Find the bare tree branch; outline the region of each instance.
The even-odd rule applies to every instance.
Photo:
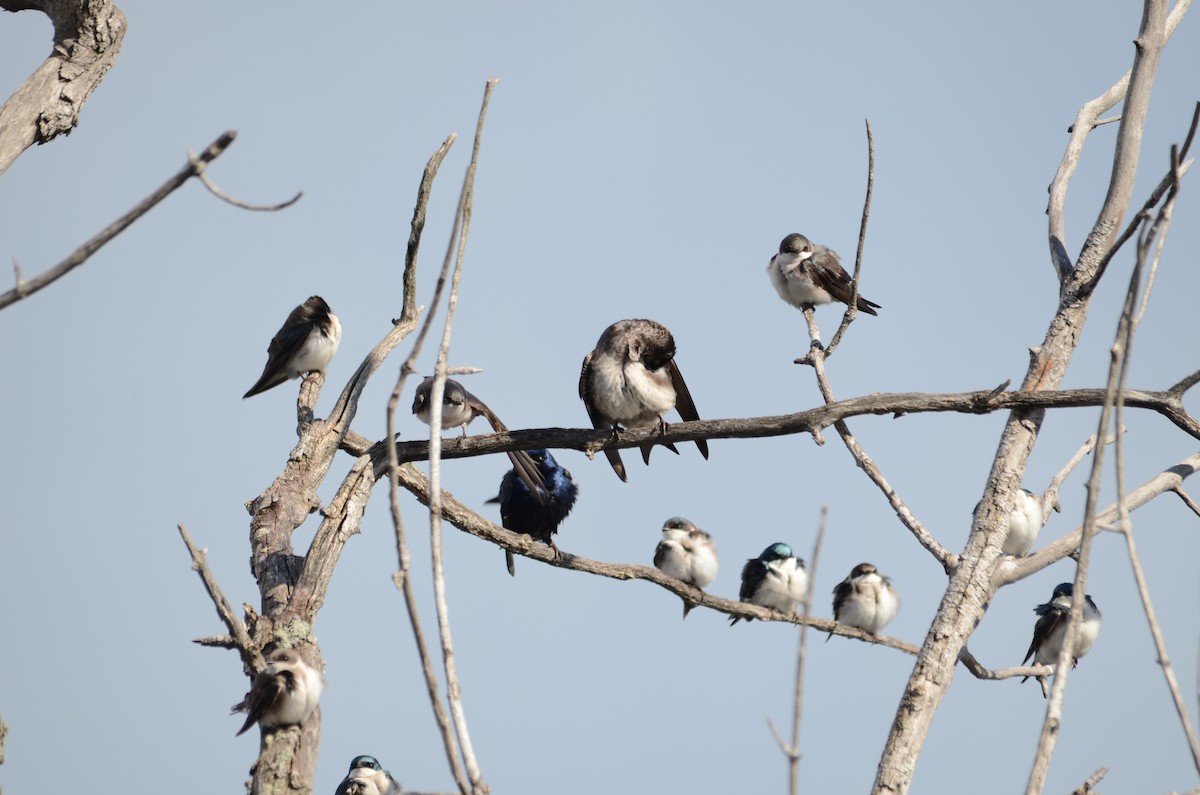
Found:
[[[1080,448],[1061,470],[1053,477],[1050,484],[1041,499],[1041,506],[1044,517],[1050,508],[1056,511],[1060,511],[1061,507],[1058,497],[1062,485],[1070,474],[1095,447],[1097,436],[1093,434]],[[1105,440],[1106,445],[1113,444],[1116,440],[1116,434],[1110,434]],[[1126,429],[1120,428],[1118,433],[1124,433]]]
[[[825,358],[831,357],[858,312],[857,307],[863,252],[873,190],[875,152],[872,132],[869,120],[865,120],[868,149],[868,175],[867,186],[860,226],[852,284],[851,296],[841,322],[825,352]]]
[[[280,203],[268,205],[262,205],[247,203],[229,195],[219,189],[206,174],[206,164],[198,161],[193,151],[189,149],[187,152],[189,160],[196,169],[196,175],[204,186],[216,197],[232,205],[246,210],[272,212],[284,209],[297,202],[302,197],[303,191],[299,192],[293,197]]]
[[[470,792],[470,784],[460,761],[457,741],[448,715],[441,701],[436,671],[422,628],[415,594],[410,576],[411,556],[407,543],[399,500],[399,485],[395,474],[398,467],[396,448],[395,414],[406,379],[410,373],[436,313],[432,311],[427,314],[409,357],[400,369],[395,386],[387,404],[386,423],[387,427],[386,448],[389,479],[389,500],[397,546],[398,568],[392,579],[402,593],[418,653],[427,692],[453,777],[461,793]],[[419,189],[406,256],[404,287],[404,322],[414,322],[419,314],[415,301],[416,284],[415,280],[416,262],[434,176],[457,135],[451,133],[429,160]],[[442,268],[433,302],[436,309],[450,264],[448,258]],[[451,239],[457,238],[460,216],[456,212]],[[347,440],[355,441],[348,433]]]
[[[259,651],[251,639],[242,621],[238,619],[229,603],[221,591],[206,561],[206,551],[197,548],[185,526],[181,523],[177,527],[193,561],[193,570],[197,572],[221,619],[228,629],[247,666],[251,665],[256,656],[260,656]],[[201,645],[223,645],[215,643],[204,643]]]
[[[215,159],[230,145],[236,136],[236,131],[228,131],[213,142],[196,158],[189,150],[190,162],[144,200],[78,248],[58,264],[28,281],[22,281],[18,268],[16,287],[0,295],[0,310],[23,299],[47,286],[86,261],[101,248],[192,177],[198,174],[197,168]],[[4,125],[0,119],[0,130]]]
[[[474,752],[463,707],[448,615],[442,549],[441,520],[440,456],[443,397],[446,373],[446,365],[465,251],[473,208],[473,190],[484,123],[491,95],[498,80],[492,77],[486,83],[484,96],[478,119],[472,155],[463,186],[458,211],[461,221],[461,232],[457,237],[457,251],[442,338],[435,368],[435,379],[430,398],[431,413],[430,428],[430,462],[431,498],[429,502],[431,542],[431,558],[435,601],[444,670],[447,678],[447,701],[472,792],[476,795],[486,795],[488,790]],[[455,247],[455,237],[451,238],[451,248]]]
[[[816,434],[840,420],[863,415],[899,415],[938,412],[984,414],[1003,409],[1082,408],[1102,405],[1104,389],[1053,390],[991,394],[991,390],[949,394],[917,393],[878,393],[844,400],[787,415],[671,423],[666,429],[624,429],[617,439],[606,430],[549,428],[520,430],[472,435],[442,440],[442,458],[451,459],[541,448],[578,450],[591,456],[599,450],[632,448],[648,441],[677,442],[713,439],[760,438],[807,433]],[[1175,391],[1128,390],[1125,404],[1155,411],[1200,440],[1200,422],[1189,415],[1183,404],[1183,394]],[[400,462],[427,460],[429,453],[428,440],[396,443]]]
[[[1097,119],[1104,113],[1111,109],[1127,95],[1133,70],[1132,68],[1105,92],[1082,106],[1070,128],[1070,139],[1057,172],[1049,188],[1050,197],[1048,206],[1050,254],[1061,282],[1065,282],[1073,269],[1070,255],[1066,246],[1065,225],[1065,213],[1067,190],[1076,169],[1088,135],[1098,124]],[[1162,45],[1169,40],[1191,4],[1191,0],[1178,0],[1167,19]],[[1138,129],[1142,126],[1143,117],[1135,122]],[[1148,91],[1144,74],[1141,74],[1143,86]],[[1125,214],[1123,209],[1116,222]],[[1152,69],[1149,77],[1152,83]]]
[[[801,720],[803,712],[803,687],[809,625],[804,622],[801,626],[796,672],[792,732],[792,740],[790,746],[779,745],[789,760],[789,795],[799,795],[799,763],[802,756],[800,752]],[[817,531],[809,564],[809,580],[803,603],[802,619],[811,619],[816,579],[819,566],[820,553],[827,524],[828,506],[822,506]],[[776,733],[772,725],[772,733]]]
[[[1072,795],[1091,795],[1094,791],[1095,786],[1107,775],[1109,769],[1106,767],[1101,767],[1092,773],[1079,788],[1073,791]]]
[[[8,11],[39,10],[49,17],[54,27],[54,47],[47,59],[0,108],[0,175],[30,146],[48,142],[60,135],[68,133],[77,125],[80,111],[92,92],[100,83],[118,55],[126,27],[126,17],[108,0],[0,0],[0,9]]]

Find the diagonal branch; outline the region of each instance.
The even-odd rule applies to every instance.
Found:
[[[182,185],[190,178],[199,174],[199,169],[219,156],[232,142],[236,136],[236,131],[227,131],[206,148],[198,157],[192,156],[190,162],[140,203],[79,247],[55,266],[27,281],[21,279],[18,271],[17,283],[14,288],[0,295],[0,311],[44,288],[85,262],[101,248]],[[0,130],[4,125],[0,119]]]
[[[253,669],[253,660],[261,655],[251,639],[244,624],[235,614],[231,606],[220,589],[206,561],[206,551],[197,548],[185,526],[181,523],[177,527],[193,561],[193,570],[197,572],[221,619],[229,630],[246,666]]]

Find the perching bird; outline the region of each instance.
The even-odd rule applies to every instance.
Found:
[[[1002,546],[1002,553],[1021,558],[1029,553],[1045,521],[1041,501],[1035,494],[1027,489],[1022,488],[1015,493],[1013,499],[1013,508],[1008,518],[1005,540]],[[981,503],[977,503],[973,512],[978,512]]]
[[[712,583],[717,576],[719,565],[716,547],[709,534],[682,517],[674,517],[667,520],[662,527],[662,539],[657,545],[653,561],[655,566],[666,574],[702,590]],[[684,598],[684,619],[696,604]]]
[[[1028,554],[1044,523],[1044,515],[1040,499],[1027,489],[1021,489],[1014,494],[1014,507],[1009,519],[1007,536],[1002,548],[1002,553],[1020,557]]]
[[[837,301],[848,305],[853,292],[853,280],[840,263],[837,253],[825,246],[812,244],[804,235],[793,233],[785,237],[780,244],[778,253],[771,258],[767,268],[768,275],[780,297],[789,304],[797,308],[826,304]],[[859,295],[856,306],[859,311],[875,316],[881,306]]]
[[[855,566],[847,577],[833,589],[833,609],[835,621],[859,629],[874,636],[897,615],[900,601],[888,578],[881,575],[873,564],[863,562]]]
[[[402,790],[389,771],[385,770],[373,756],[361,755],[354,758],[350,764],[349,772],[337,788],[335,795],[401,795]]]
[[[267,659],[267,666],[254,679],[250,690],[242,700],[232,708],[232,713],[247,712],[246,721],[237,734],[243,734],[257,721],[263,729],[302,723],[317,706],[324,684],[321,674],[304,660],[296,650],[280,648],[272,652]]]
[[[1032,641],[1022,664],[1027,663],[1032,657],[1035,665],[1052,665],[1056,662],[1064,640],[1073,598],[1073,583],[1062,583],[1055,588],[1050,601],[1033,608],[1039,617],[1035,625]],[[1076,665],[1079,659],[1089,652],[1097,639],[1101,622],[1101,614],[1090,595],[1086,595],[1081,621],[1076,631],[1071,656],[1072,668]],[[1039,676],[1045,696],[1047,683]],[[1025,676],[1022,682],[1030,677]]]
[[[320,296],[312,296],[291,312],[268,346],[268,359],[261,376],[245,395],[244,399],[272,388],[277,385],[311,371],[325,371],[338,348],[342,331],[340,322]]]
[[[507,432],[507,428],[493,411],[481,400],[468,391],[457,381],[446,378],[443,392],[441,425],[443,429],[460,427],[465,438],[467,425],[479,416],[485,417],[495,432]],[[525,451],[509,451],[507,454],[514,468],[525,483],[535,500],[541,502],[546,491],[546,486],[536,464]],[[432,405],[430,399],[435,379],[434,375],[425,378],[415,391],[411,412],[427,425],[432,425]]]
[[[749,559],[742,570],[742,581],[739,596],[741,601],[765,607],[791,615],[806,595],[809,580],[804,561],[794,556],[789,545],[785,543],[775,543],[765,549],[758,558]],[[737,616],[730,616],[731,626],[741,619]]]
[[[577,484],[568,470],[558,464],[548,450],[529,450],[529,454],[547,488],[544,501],[535,500],[527,483],[512,469],[502,477],[498,496],[487,502],[499,503],[503,527],[514,532],[526,534],[558,551],[552,539],[558,527],[571,511],[578,494]],[[511,551],[505,550],[508,573],[515,577],[515,561]]]
[[[612,429],[615,438],[621,426],[631,429],[656,426],[664,432],[667,426],[661,415],[675,407],[684,421],[699,420],[697,410],[674,358],[676,349],[672,335],[664,326],[652,320],[632,319],[615,322],[604,331],[593,351],[584,357],[579,380],[579,392],[595,429]],[[618,449],[609,449],[604,451],[615,472],[624,482],[628,479]],[[648,463],[653,443],[647,442],[641,446],[643,460]],[[704,456],[708,458],[708,443],[702,439],[695,442]],[[672,443],[663,443],[672,451],[679,453]]]

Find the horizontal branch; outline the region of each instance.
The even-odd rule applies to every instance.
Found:
[[[538,448],[575,449],[591,455],[601,450],[632,448],[648,441],[673,443],[709,439],[758,438],[808,433],[814,435],[840,420],[860,415],[896,415],[938,412],[980,414],[1013,409],[1092,407],[1104,405],[1104,389],[1063,390],[994,392],[990,390],[949,394],[913,393],[878,393],[845,400],[788,415],[672,423],[664,431],[652,428],[621,431],[617,438],[608,430],[553,428],[522,430],[447,439],[442,442],[442,458],[451,459]],[[1125,395],[1125,405],[1156,411],[1196,439],[1200,439],[1200,424],[1183,408],[1182,395],[1200,376],[1194,374],[1165,391],[1130,390]],[[427,460],[429,443],[424,440],[396,444],[400,462]]]
[[[965,645],[959,653],[959,660],[969,672],[979,679],[997,681],[1019,676],[1023,677],[1030,676],[1043,677],[1052,675],[1054,671],[1053,666],[1047,665],[1022,666],[1003,669],[991,670],[983,667]]]

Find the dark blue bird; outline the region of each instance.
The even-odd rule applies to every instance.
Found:
[[[539,502],[515,470],[508,470],[501,482],[499,495],[487,502],[499,503],[503,527],[511,531],[525,534],[548,545],[558,553],[552,537],[571,510],[577,498],[578,487],[570,472],[558,464],[546,449],[528,450],[548,490],[543,502]],[[515,576],[515,562],[512,553],[506,549],[506,561],[509,574]]]

